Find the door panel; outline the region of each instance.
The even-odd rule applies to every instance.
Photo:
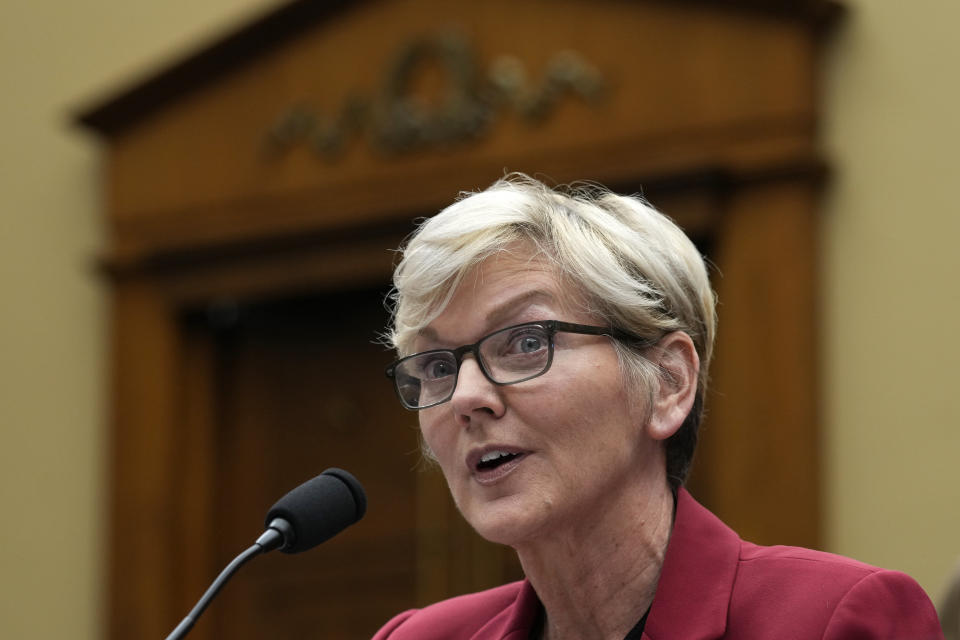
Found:
[[[463,521],[453,505],[439,471],[421,460],[416,415],[401,408],[383,371],[394,354],[375,342],[386,321],[382,290],[358,290],[252,304],[204,317],[216,346],[216,508],[212,576],[259,535],[266,510],[285,492],[329,467],[342,467],[355,474],[367,490],[368,508],[365,519],[319,547],[294,557],[277,553],[251,563],[231,582],[210,612],[208,635],[214,638],[365,638],[397,612],[442,598],[493,586],[521,576],[512,550],[484,542]],[[446,544],[435,544],[440,531]]]

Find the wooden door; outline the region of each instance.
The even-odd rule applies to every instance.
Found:
[[[440,475],[421,460],[416,415],[401,408],[383,371],[394,355],[376,341],[386,322],[382,290],[365,288],[266,301],[217,305],[187,314],[185,331],[212,342],[212,390],[215,426],[214,533],[210,577],[260,534],[265,511],[286,491],[332,465],[354,472],[367,490],[369,504],[366,517],[343,534],[310,551],[294,556],[274,553],[249,565],[231,582],[196,631],[214,638],[364,638],[399,611],[449,594],[451,588],[476,589],[497,584],[507,577],[504,569],[486,570],[482,576],[471,570],[474,565],[511,566],[500,558],[509,551],[484,543],[458,519]],[[426,545],[418,542],[418,532],[442,532],[449,543],[429,551],[447,579],[440,582],[432,569],[420,570],[417,558]],[[421,584],[423,574],[434,576]]]

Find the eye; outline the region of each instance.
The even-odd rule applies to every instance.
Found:
[[[540,352],[548,347],[548,337],[540,327],[527,327],[513,334],[507,345],[507,354],[534,354]]]
[[[538,336],[523,336],[518,343],[518,350],[524,353],[532,353],[542,348],[542,339]]]
[[[454,363],[447,359],[441,358],[434,358],[424,363],[422,370],[424,380],[436,380],[456,374],[455,373],[455,367]]]

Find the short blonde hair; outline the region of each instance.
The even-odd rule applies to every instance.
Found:
[[[402,356],[409,354],[417,334],[443,312],[466,273],[492,255],[524,243],[556,270],[559,277],[576,289],[577,296],[608,325],[652,341],[671,331],[682,331],[692,337],[701,365],[694,407],[681,428],[667,442],[667,476],[674,488],[685,481],[695,448],[713,348],[716,321],[715,299],[703,257],[680,228],[638,196],[619,196],[598,185],[581,183],[553,189],[526,175],[514,173],[478,193],[465,193],[453,204],[421,224],[402,249],[402,258],[395,270],[391,325],[387,338]],[[615,342],[627,378],[652,393],[663,374],[633,345]]]

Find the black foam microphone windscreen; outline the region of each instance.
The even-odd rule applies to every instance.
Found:
[[[353,475],[341,469],[331,468],[292,490],[275,503],[268,513],[265,521],[268,528],[277,517],[289,522],[293,530],[292,540],[286,539],[280,550],[286,553],[298,553],[313,548],[362,518],[366,509],[366,498],[363,488]]]

